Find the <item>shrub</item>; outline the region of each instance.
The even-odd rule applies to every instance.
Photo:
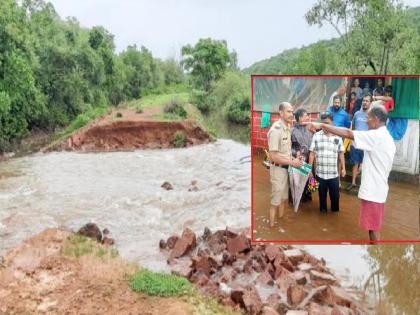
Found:
[[[158,273],[147,270],[140,270],[133,275],[131,279],[130,285],[133,290],[137,292],[142,292],[149,295],[168,296],[180,295],[185,293],[189,290],[191,290],[192,286],[187,279],[182,277],[163,273]]]
[[[177,148],[185,147],[186,141],[186,137],[185,133],[181,131],[177,131],[175,134],[174,138],[173,143]]]
[[[191,93],[191,101],[202,113],[206,114],[210,111],[211,107],[211,99],[208,93],[202,90],[198,90],[194,89]]]
[[[123,116],[121,112],[117,112],[116,115],[117,118],[122,118]]]
[[[115,249],[99,243],[97,241],[82,235],[75,234],[70,236],[66,241],[60,251],[62,255],[78,257],[86,255],[94,255],[100,258],[116,258],[118,255],[118,251]]]
[[[177,98],[178,97],[173,97],[170,101],[170,102],[166,104],[164,108],[164,112],[167,113],[173,114],[182,118],[186,118],[187,117],[187,113],[185,109],[184,108],[184,102]]]
[[[250,99],[246,96],[242,97],[237,97],[231,100],[228,105],[227,108],[227,112],[226,112],[228,120],[235,123],[240,124],[246,125],[250,123]]]
[[[220,80],[214,83],[211,96],[214,101],[213,103],[220,107],[224,107],[228,105],[234,98],[240,97],[244,97],[244,95],[250,95],[250,89],[249,78],[236,71],[227,71]]]

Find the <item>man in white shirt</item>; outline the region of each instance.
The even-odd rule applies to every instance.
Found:
[[[362,166],[362,173],[361,184],[358,196],[361,201],[359,226],[369,231],[369,237],[371,241],[379,240],[379,232],[382,226],[384,214],[384,207],[388,192],[388,179],[396,149],[394,142],[386,127],[386,123],[388,116],[387,112],[383,106],[374,106],[368,111],[367,120],[369,130],[365,131],[353,131],[346,128],[336,127],[321,123],[308,123],[308,128],[313,131],[320,129],[336,135],[354,140],[354,147],[364,151],[364,158]]]

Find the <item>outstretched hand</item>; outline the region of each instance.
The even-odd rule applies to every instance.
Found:
[[[322,127],[320,123],[312,122],[306,122],[302,124],[307,126],[305,127],[310,131],[314,133],[321,129],[322,129]]]

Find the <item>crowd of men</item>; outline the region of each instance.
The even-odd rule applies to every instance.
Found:
[[[357,188],[356,179],[362,169],[362,176],[358,196],[361,201],[359,221],[360,227],[369,231],[369,239],[378,241],[384,215],[384,206],[388,192],[388,177],[392,167],[393,158],[395,154],[395,143],[386,128],[388,112],[394,108],[391,86],[383,87],[383,79],[378,79],[376,88],[371,91],[367,83],[361,90],[359,79],[354,79],[350,97],[347,104],[343,104],[343,97],[346,91],[345,87],[339,87],[331,96],[327,111],[320,113],[320,123],[310,122],[310,117],[303,107],[294,112],[291,104],[284,102],[279,105],[280,119],[272,125],[268,133],[269,150],[271,163],[270,170],[270,178],[272,186],[271,205],[269,212],[270,227],[274,227],[274,221],[277,209],[280,223],[289,198],[288,174],[287,170],[290,165],[300,168],[304,161],[312,165],[314,170],[309,177],[315,177],[318,182],[319,208],[320,213],[328,213],[327,194],[330,198],[330,211],[337,213],[340,209],[340,176],[344,177],[346,173],[344,155],[345,149],[344,140],[351,141],[350,153],[350,161],[353,166],[352,171],[352,181],[345,189],[349,191]],[[310,191],[306,185],[302,198],[302,202],[312,200]],[[292,129],[293,117],[295,121]]]

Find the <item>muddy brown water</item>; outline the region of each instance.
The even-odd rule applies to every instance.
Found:
[[[226,226],[243,227],[250,226],[251,185],[250,147],[230,140],[218,140],[217,142],[184,149],[160,150],[142,150],[131,152],[89,153],[59,152],[39,154],[13,159],[0,163],[0,256],[5,254],[23,240],[47,227],[65,227],[75,230],[87,222],[94,221],[102,228],[107,227],[116,241],[116,246],[123,257],[154,270],[167,270],[166,260],[159,251],[158,240],[181,232],[187,225],[200,235],[206,225],[213,230],[220,229]],[[417,293],[420,274],[419,258],[420,246],[406,245],[387,245],[385,253],[373,253],[368,246],[346,245],[304,245],[305,249],[319,257],[324,257],[328,266],[342,278],[345,285],[362,287],[373,271],[381,266],[381,301],[392,303],[397,311],[403,310],[407,314],[415,314],[412,309],[407,309],[406,301],[398,295],[398,291]],[[173,184],[175,190],[165,191],[160,187],[165,180]],[[403,266],[408,258],[409,262],[403,273],[396,271],[395,265]],[[188,191],[193,180],[197,181],[197,191]],[[388,284],[398,282],[398,290]],[[408,273],[415,282],[405,279]],[[372,279],[369,283],[372,292]],[[376,296],[374,303],[380,300]]]
[[[107,227],[116,240],[120,253],[125,257],[152,269],[166,269],[166,263],[158,249],[159,240],[181,232],[187,226],[200,233],[208,226],[212,229],[224,229],[226,225],[242,227],[250,226],[250,164],[244,158],[251,154],[248,146],[229,140],[221,140],[214,143],[184,149],[152,150],[141,150],[130,152],[91,153],[55,152],[34,155],[13,159],[0,163],[0,256],[4,254],[22,240],[48,227],[64,227],[76,230],[89,221],[95,222],[102,228]],[[169,181],[175,189],[168,191],[161,188],[163,181]],[[193,180],[197,181],[197,191],[188,191]]]

